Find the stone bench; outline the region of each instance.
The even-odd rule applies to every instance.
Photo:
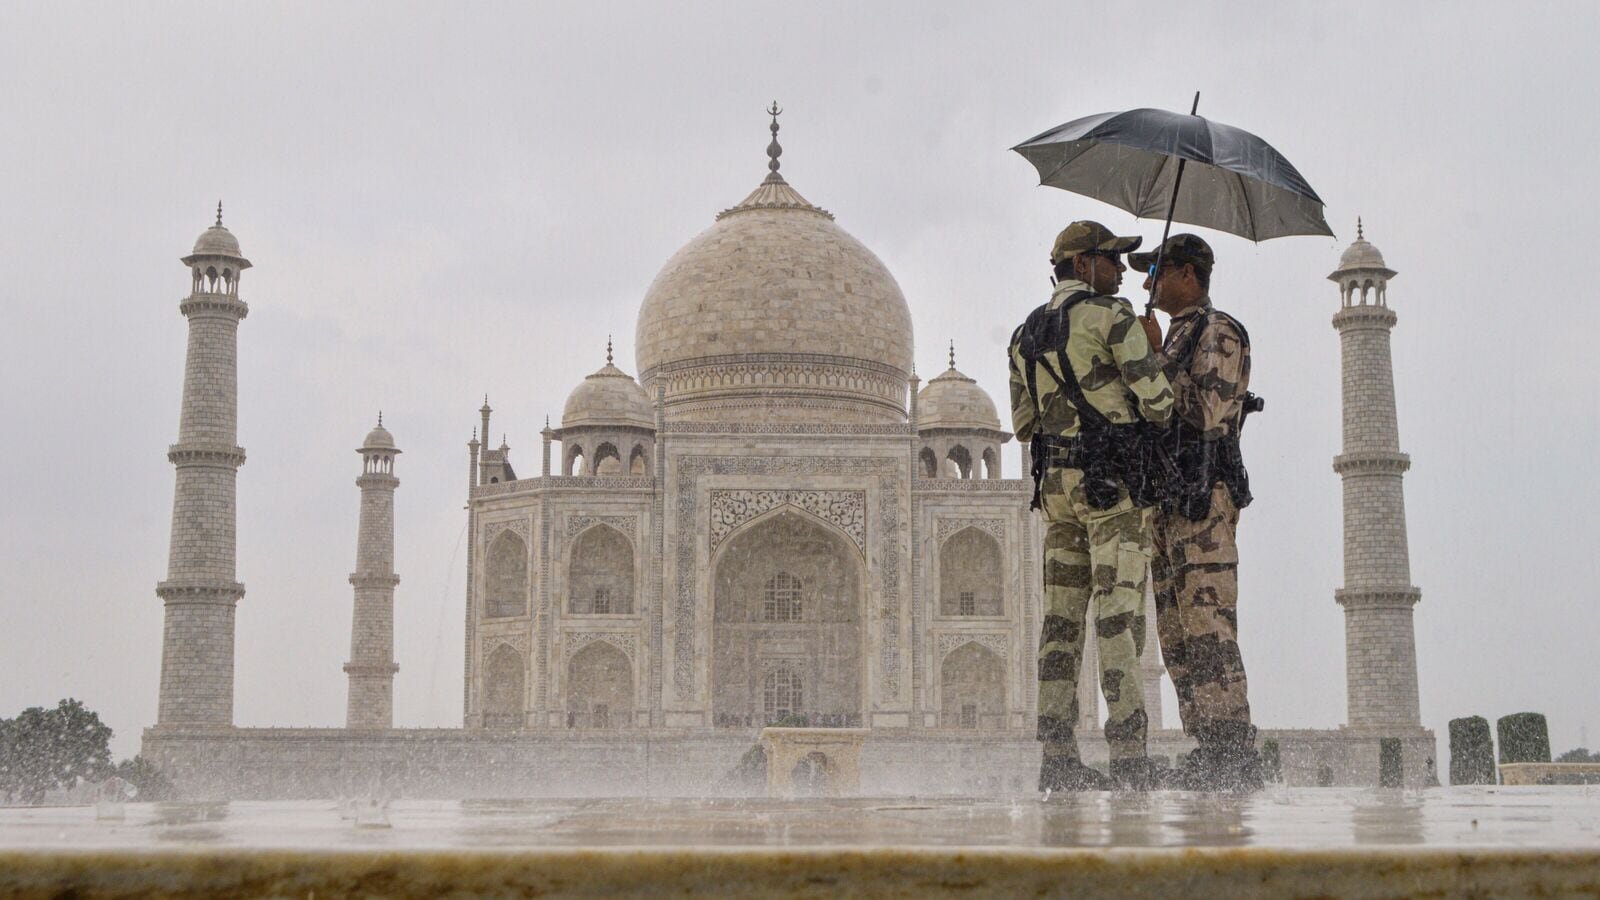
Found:
[[[861,728],[809,728],[767,727],[762,730],[760,740],[767,759],[767,793],[769,797],[788,798],[803,796],[841,797],[859,794],[861,777],[860,768],[861,749],[869,730]]]

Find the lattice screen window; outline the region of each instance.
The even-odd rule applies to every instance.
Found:
[[[769,721],[803,711],[803,684],[800,675],[792,669],[785,666],[773,669],[764,677],[763,710]]]
[[[977,614],[977,608],[975,592],[971,591],[963,591],[959,593],[958,606],[958,615],[965,616],[972,616]]]
[[[960,716],[960,727],[966,729],[976,729],[978,726],[978,709],[977,704],[972,703],[962,704]]]
[[[593,613],[598,614],[609,614],[612,612],[611,593],[608,588],[597,588],[593,600]]]
[[[763,608],[763,621],[782,622],[800,621],[802,617],[801,580],[787,572],[780,572],[768,580],[765,589]]]

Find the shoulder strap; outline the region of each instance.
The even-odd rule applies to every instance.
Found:
[[[1035,365],[1041,365],[1065,392],[1068,400],[1086,422],[1097,425],[1109,423],[1104,415],[1087,401],[1068,358],[1060,370],[1044,354],[1053,348],[1065,355],[1068,341],[1071,335],[1069,310],[1081,301],[1098,295],[1087,291],[1077,291],[1067,296],[1059,307],[1051,309],[1048,304],[1037,309],[1023,325],[1021,347],[1027,370],[1025,376],[1030,397],[1037,410],[1039,405]],[[1048,341],[1042,340],[1046,328],[1055,331]],[[1043,321],[1047,315],[1057,317],[1057,321],[1049,322]]]
[[[1193,356],[1199,345],[1200,340],[1210,323],[1212,316],[1219,316],[1224,319],[1237,331],[1244,347],[1248,349],[1250,345],[1248,333],[1236,319],[1227,313],[1213,309],[1207,313],[1199,317],[1199,321],[1187,344],[1180,355],[1175,359],[1185,370],[1190,365]]]

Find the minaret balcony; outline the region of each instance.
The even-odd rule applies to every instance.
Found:
[[[244,319],[248,313],[248,304],[232,295],[217,293],[193,293],[180,302],[180,313],[193,319],[196,315],[205,316],[217,316],[240,320]]]
[[[394,588],[400,581],[400,577],[394,574],[386,573],[365,573],[357,572],[349,575],[349,581],[355,588]]]
[[[1356,330],[1389,330],[1397,323],[1397,316],[1393,310],[1386,306],[1372,305],[1355,305],[1342,308],[1332,318],[1333,327],[1342,332]]]
[[[186,442],[177,444],[169,445],[168,460],[174,464],[180,466],[190,465],[195,466],[228,467],[237,468],[244,464],[246,457],[244,448],[222,444]]]
[[[1395,585],[1375,587],[1335,589],[1335,600],[1348,611],[1355,609],[1410,609],[1420,601],[1421,590],[1413,586]]]
[[[1409,454],[1391,451],[1366,451],[1341,454],[1333,459],[1333,470],[1340,475],[1357,474],[1374,474],[1401,475],[1410,468]]]
[[[167,580],[158,583],[156,592],[159,597],[168,603],[200,605],[232,605],[238,602],[245,594],[244,584],[236,582],[203,580],[197,581]]]

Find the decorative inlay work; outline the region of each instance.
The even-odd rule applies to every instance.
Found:
[[[1006,538],[1005,520],[1000,518],[938,518],[937,523],[937,540],[941,545],[952,535],[968,527],[975,527],[990,534],[1004,545]]]
[[[484,525],[484,540],[486,544],[491,541],[503,531],[510,530],[519,535],[526,542],[529,538],[531,530],[528,520],[524,518],[489,522]]]
[[[528,656],[530,644],[528,635],[524,632],[500,634],[488,634],[483,637],[481,657],[485,659],[500,645],[508,645],[521,654],[526,662]]]
[[[635,517],[625,516],[603,516],[578,515],[566,517],[566,536],[569,540],[587,529],[596,525],[603,525],[611,527],[625,535],[632,543],[637,544],[637,521]]]
[[[677,471],[676,526],[676,579],[673,602],[676,625],[674,640],[674,683],[679,695],[692,696],[694,686],[696,581],[695,576],[695,527],[702,512],[698,509],[697,482],[701,475],[752,475],[763,476],[876,474],[880,495],[878,516],[882,538],[878,549],[882,580],[880,660],[885,694],[896,694],[899,688],[900,542],[900,512],[898,501],[903,489],[903,460],[890,458],[687,456],[679,461]]]
[[[690,434],[775,434],[798,435],[876,435],[903,436],[913,434],[915,430],[911,425],[889,424],[825,424],[758,422],[705,423],[700,422],[669,422],[664,424],[663,431],[667,433]]]
[[[937,656],[941,664],[952,651],[967,643],[977,643],[993,651],[1003,660],[1009,660],[1009,643],[1008,636],[1002,633],[962,633],[942,633],[937,636]]]
[[[849,536],[859,549],[865,552],[865,491],[791,490],[713,490],[710,494],[710,539],[713,552],[728,535],[739,526],[764,513],[785,506],[794,506],[837,526]]]
[[[954,492],[989,492],[1012,493],[1024,497],[1031,495],[1032,485],[1031,480],[1017,479],[958,479],[954,478],[932,479],[919,477],[914,480],[912,490],[921,493]]]
[[[636,660],[638,639],[636,634],[629,632],[599,632],[581,631],[564,633],[562,654],[562,665],[566,666],[577,652],[596,642],[605,642],[611,644],[624,652],[631,663]]]
[[[528,478],[494,484],[480,485],[471,488],[471,497],[475,499],[522,493],[530,493],[553,489],[592,489],[597,491],[650,490],[654,485],[654,478],[649,476],[556,476]]]

